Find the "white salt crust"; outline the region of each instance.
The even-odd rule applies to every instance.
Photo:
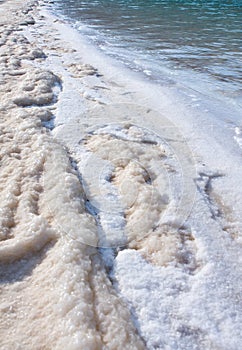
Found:
[[[207,101],[185,88],[175,91],[153,85],[130,73],[92,48],[76,31],[49,13],[42,2],[39,8],[35,3],[9,0],[0,5],[0,128],[0,189],[0,349],[223,349],[238,350],[241,343],[241,289],[240,285],[241,265],[241,152],[240,143],[241,125],[233,108],[227,109],[215,101]],[[192,104],[195,95],[200,107]]]

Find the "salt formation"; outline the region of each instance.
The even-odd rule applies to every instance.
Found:
[[[83,192],[76,173],[71,166],[67,153],[51,136],[43,124],[49,122],[52,117],[52,109],[61,89],[61,79],[51,72],[34,67],[31,63],[37,60],[43,60],[45,56],[38,47],[33,47],[20,32],[19,24],[32,24],[24,14],[33,10],[35,5],[9,1],[1,6],[10,16],[5,19],[1,16],[0,77],[1,128],[0,147],[1,168],[0,173],[0,214],[0,274],[1,278],[0,325],[0,349],[48,349],[96,349],[143,349],[144,345],[137,334],[130,318],[130,314],[124,303],[119,299],[108,278],[96,249],[76,242],[69,233],[85,236],[85,240],[95,245],[96,239],[96,228],[94,220],[85,210]]]
[[[165,152],[159,144],[153,139],[145,139],[141,129],[131,125],[124,125],[124,127],[117,127],[116,130],[101,129],[95,132],[95,134],[84,140],[85,148],[97,157],[103,160],[100,171],[104,171],[105,166],[111,166],[110,178],[109,180],[118,191],[115,197],[119,197],[121,207],[126,220],[125,230],[125,241],[121,242],[115,241],[115,237],[108,237],[113,240],[112,245],[124,245],[128,242],[140,240],[145,236],[150,234],[159,224],[162,211],[164,210],[169,200],[169,186],[167,178],[162,170],[165,156]],[[106,207],[103,207],[104,195],[100,192],[100,199],[96,198],[98,190],[92,185],[96,183],[100,185],[99,179],[95,180],[87,174],[84,167],[83,172],[84,181],[86,185],[85,189],[91,202],[98,207],[101,206],[101,211],[115,213],[115,208],[112,203],[109,209],[108,198]],[[109,242],[101,242],[100,246],[109,246]],[[90,162],[96,162],[91,158]]]
[[[231,133],[234,144],[233,149],[225,131],[222,135],[229,146],[228,151],[219,143],[221,138],[208,137],[207,124],[209,117],[193,115],[177,97],[171,101],[167,93],[130,77],[96,54],[92,55],[75,30],[33,3],[9,0],[0,5],[1,36],[0,43],[0,146],[0,345],[0,349],[187,349],[224,349],[237,350],[241,341],[240,261],[239,244],[241,240],[238,219],[240,194],[239,190],[240,178],[233,168],[240,169],[236,151],[239,147],[241,127],[233,124]],[[187,133],[194,155],[177,128],[163,116],[171,114],[182,130]],[[201,135],[193,130],[198,122],[201,127]],[[229,169],[217,171],[223,162]],[[239,204],[231,209],[231,198]]]

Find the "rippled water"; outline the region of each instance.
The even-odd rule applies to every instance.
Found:
[[[203,80],[208,80],[211,84],[215,84],[215,88],[236,97],[241,94],[242,70],[242,0],[227,1],[211,0],[205,1],[185,0],[96,0],[92,1],[72,0],[57,0],[55,5],[58,11],[65,15],[70,20],[96,44],[110,55],[114,56],[135,70],[141,70],[155,79],[162,80],[165,74],[175,73],[178,77],[180,72],[199,72]]]

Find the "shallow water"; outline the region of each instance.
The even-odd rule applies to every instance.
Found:
[[[113,56],[134,70],[141,71],[152,78],[162,83],[172,84],[176,82],[185,82],[192,87],[200,85],[200,90],[218,92],[224,96],[239,100],[241,96],[242,66],[242,47],[241,43],[242,25],[242,1],[210,1],[152,0],[145,1],[131,0],[96,0],[91,2],[79,0],[67,1],[58,0],[55,5],[58,11],[76,25],[80,31],[86,35],[97,45],[108,54]]]

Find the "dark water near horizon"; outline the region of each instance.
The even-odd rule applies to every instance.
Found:
[[[83,33],[96,45],[108,54],[116,58],[134,70],[141,71],[152,78],[162,82],[187,80],[192,82],[192,72],[204,89],[216,90],[232,98],[240,98],[242,94],[242,0],[227,1],[163,0],[56,0],[55,5],[56,11],[63,15]]]

